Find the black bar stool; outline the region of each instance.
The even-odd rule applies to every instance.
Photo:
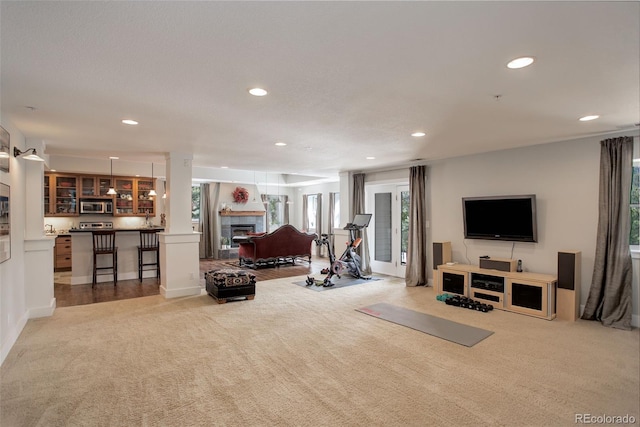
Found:
[[[117,248],[115,245],[115,231],[111,230],[97,230],[92,232],[93,238],[93,276],[92,287],[96,286],[98,271],[101,270],[111,270],[111,272],[101,273],[101,275],[106,274],[113,274],[114,287],[117,283]],[[112,255],[112,262],[110,266],[97,267],[98,255]]]
[[[159,247],[158,230],[140,230],[140,244],[138,247],[138,266],[139,280],[142,281],[143,271],[156,270],[156,277],[160,279],[160,266]],[[154,262],[144,262],[144,252],[155,252]],[[146,267],[152,267],[150,268],[145,268]]]

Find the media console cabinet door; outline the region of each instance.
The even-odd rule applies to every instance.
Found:
[[[439,279],[437,285],[437,294],[447,293],[450,294],[456,294],[464,296],[468,296],[468,285],[469,273],[464,272],[439,268]]]
[[[506,283],[506,309],[510,311],[542,318],[549,320],[555,319],[555,312],[554,307],[555,305],[553,288],[556,282],[545,282],[517,279],[508,279]]]

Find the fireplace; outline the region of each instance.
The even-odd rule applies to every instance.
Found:
[[[226,238],[232,248],[225,250],[229,254],[237,253],[239,245],[233,242],[233,236],[242,236],[249,232],[265,232],[265,213],[258,211],[220,211],[220,237]]]
[[[233,237],[240,236],[245,236],[249,233],[255,232],[255,224],[231,224],[230,226],[231,248],[240,246],[238,243],[233,241]]]

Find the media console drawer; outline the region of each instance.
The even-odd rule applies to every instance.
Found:
[[[556,317],[556,288],[557,280],[555,276],[535,273],[503,271],[483,269],[477,266],[460,264],[444,265],[438,267],[439,285],[436,289],[437,294],[448,293],[460,294],[487,304],[492,304],[494,308],[551,320]]]

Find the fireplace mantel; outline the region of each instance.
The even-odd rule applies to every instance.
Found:
[[[261,216],[265,215],[266,211],[226,211],[222,210],[220,211],[219,212],[220,216]]]

